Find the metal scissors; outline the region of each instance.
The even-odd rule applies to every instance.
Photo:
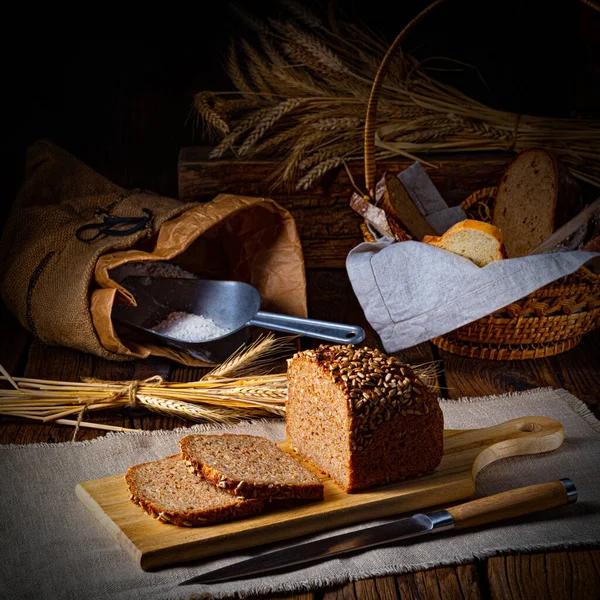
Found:
[[[142,209],[146,216],[130,217],[112,217],[105,214],[102,222],[90,223],[82,226],[77,229],[76,234],[77,239],[83,242],[89,243],[101,237],[114,236],[126,236],[137,232],[145,228],[148,224],[152,217],[152,212],[146,208]],[[123,229],[122,225],[131,225]],[[89,234],[95,231],[94,235]]]

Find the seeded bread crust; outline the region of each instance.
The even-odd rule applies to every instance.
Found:
[[[223,491],[236,496],[271,500],[278,499],[295,499],[300,500],[323,499],[323,485],[321,481],[293,458],[268,439],[257,436],[229,434],[203,435],[199,433],[183,437],[179,443],[182,459],[193,472]],[[286,461],[290,469],[302,474],[306,483],[289,483],[273,481],[265,482],[241,479],[232,475],[228,475],[225,471],[210,464],[210,459],[202,455],[201,444],[212,440],[224,442],[231,440],[238,444],[247,443],[250,451],[256,451],[255,444],[266,445],[266,451]],[[265,473],[272,469],[269,458],[258,450],[251,460],[263,462]]]
[[[347,346],[324,346],[296,354],[288,363],[287,435],[290,445],[302,456],[328,474],[348,493],[378,485],[394,482],[431,472],[438,466],[443,454],[443,415],[436,398],[409,366],[377,350]]]
[[[130,500],[139,506],[151,516],[164,523],[169,523],[183,527],[205,526],[247,517],[261,512],[264,507],[264,502],[260,500],[237,497],[215,490],[213,486],[202,480],[194,474],[190,473],[178,455],[173,455],[161,460],[143,463],[130,467],[125,476],[126,482],[130,492]],[[165,500],[180,501],[177,497],[170,498],[169,491],[162,492],[165,498],[161,501],[149,496],[154,495],[140,488],[140,477],[146,476],[152,472],[155,484],[160,484],[167,490],[173,475],[187,486],[200,486],[197,501],[197,507],[185,510],[176,510],[165,505]],[[210,506],[203,506],[204,499],[202,495],[208,493],[211,497]],[[213,499],[217,492],[220,497],[217,502]]]

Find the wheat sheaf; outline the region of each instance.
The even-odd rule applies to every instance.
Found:
[[[218,143],[210,156],[216,159],[231,154],[240,158],[276,158],[279,166],[273,173],[272,185],[310,189],[329,171],[350,160],[362,158],[365,115],[374,77],[390,44],[364,26],[337,19],[330,13],[323,18],[294,0],[284,0],[282,17],[264,22],[239,8],[235,9],[253,42],[243,39],[231,45],[226,69],[237,92],[199,92],[195,99],[196,119]],[[496,150],[520,151],[533,147],[543,147],[555,152],[580,180],[600,187],[600,119],[553,118],[522,115],[490,108],[430,76],[424,64],[399,50],[391,56],[378,100],[375,139],[378,160],[398,156],[426,162],[427,153]]]

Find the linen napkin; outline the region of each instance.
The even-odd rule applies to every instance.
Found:
[[[467,259],[431,245],[415,241],[395,242],[388,237],[377,242],[360,244],[349,253],[346,266],[353,289],[371,326],[378,332],[386,352],[394,352],[444,334],[502,308],[555,280],[573,273],[600,253],[576,251],[535,255],[492,262],[484,267],[479,267]]]

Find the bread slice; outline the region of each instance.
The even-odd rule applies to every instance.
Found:
[[[384,176],[385,184],[384,198],[392,207],[399,220],[402,224],[405,230],[415,239],[420,240],[427,235],[434,235],[437,233],[427,220],[418,207],[400,179],[387,172]]]
[[[131,467],[126,474],[126,481],[131,495],[130,499],[152,516],[165,523],[170,523],[180,526],[204,526],[249,516],[260,512],[264,506],[264,502],[260,500],[236,497],[226,493],[189,471],[179,455],[173,455],[157,461],[139,464]]]
[[[259,436],[227,434],[210,435],[194,434],[182,438],[179,444],[182,457],[186,465],[214,485],[228,493],[240,496],[264,499],[323,499],[323,485],[320,480],[297,461],[268,439]]]
[[[579,186],[567,169],[554,154],[543,149],[534,148],[520,153],[508,166],[499,183],[493,210],[492,223],[502,230],[508,258],[524,256],[538,246],[556,230],[577,214],[582,208]]]
[[[481,221],[468,219],[458,223],[450,228],[441,236],[425,236],[422,241],[462,256],[470,260],[480,267],[484,266],[492,262],[506,258],[506,253],[504,248],[502,232],[497,227]]]

